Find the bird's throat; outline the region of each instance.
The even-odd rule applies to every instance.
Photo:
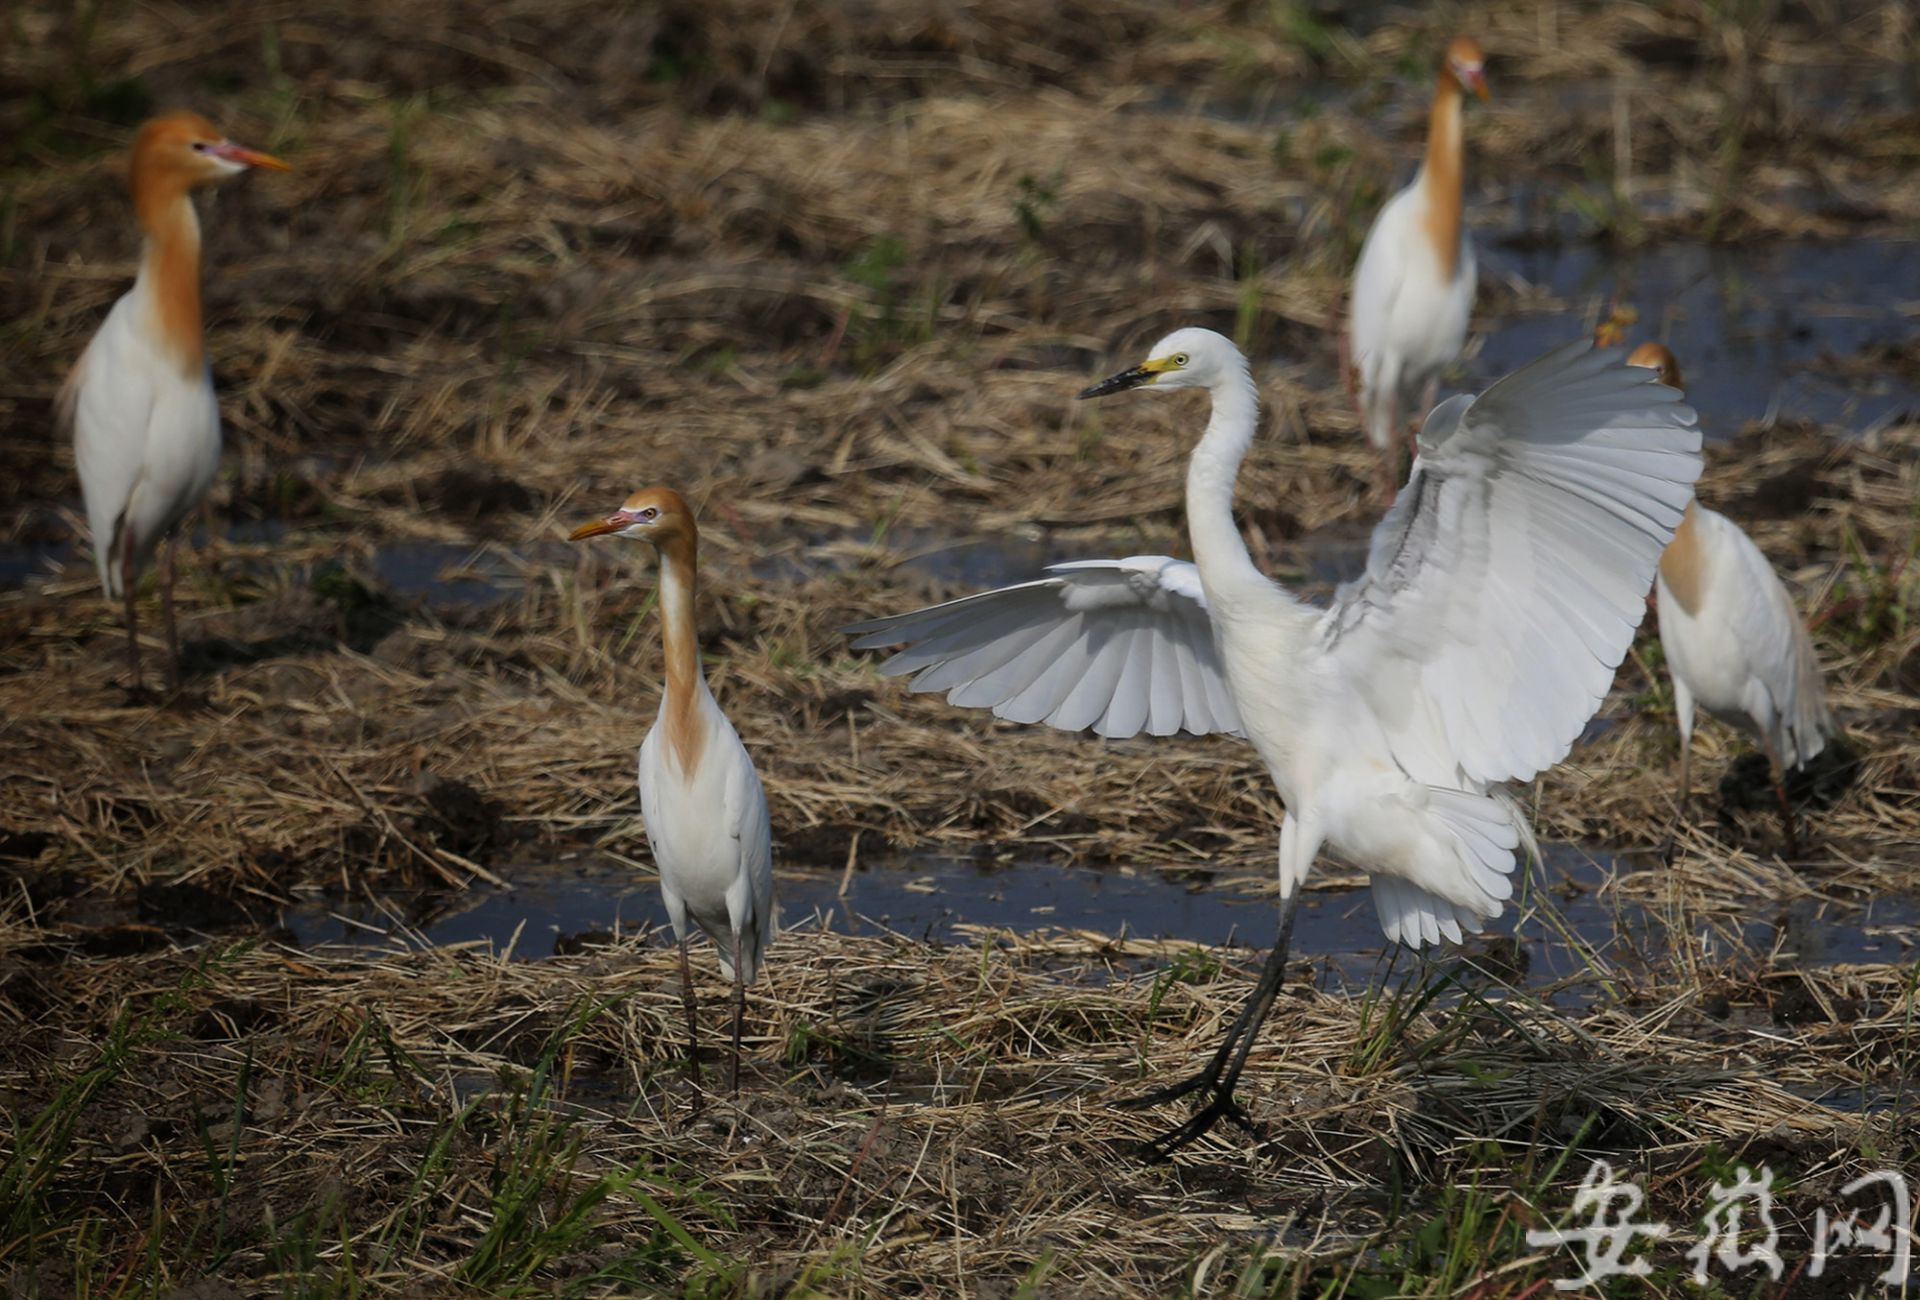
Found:
[[[660,610],[661,614],[665,681],[660,722],[681,774],[689,776],[697,769],[705,746],[706,730],[698,699],[703,685],[693,608],[697,585],[697,547],[693,538],[682,535],[670,539],[661,548]]]
[[[201,239],[197,217],[184,186],[154,186],[144,190],[136,184],[136,206],[147,237],[140,276],[149,286],[153,312],[151,326],[162,351],[191,376],[204,368],[204,343],[200,289]]]
[[[1427,149],[1420,177],[1425,199],[1422,234],[1429,240],[1443,280],[1451,281],[1457,273],[1463,216],[1463,156],[1462,93],[1457,83],[1444,70],[1440,77],[1431,112]]]

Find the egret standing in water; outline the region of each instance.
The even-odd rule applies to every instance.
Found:
[[[1690,751],[1696,707],[1757,738],[1767,756],[1788,855],[1798,856],[1799,848],[1792,806],[1785,787],[1785,773],[1820,755],[1833,731],[1821,672],[1809,635],[1780,579],[1758,546],[1732,520],[1693,501],[1661,558],[1657,576],[1658,626],[1673,687],[1680,742],[1678,817],[1684,820],[1690,793]],[[1649,342],[1634,350],[1628,363],[1656,370],[1662,384],[1681,389],[1678,361],[1664,345]]]
[[[756,980],[774,924],[770,820],[765,794],[753,761],[710,691],[700,665],[693,608],[697,590],[698,531],[690,508],[677,492],[656,486],[632,494],[620,509],[572,531],[573,541],[608,534],[650,543],[660,558],[659,605],[663,640],[665,683],[658,717],[639,749],[638,784],[646,831],[660,877],[660,887],[678,945],[689,1044],[688,1071],[698,1077],[696,1006],[687,946],[689,919],[713,941],[724,977],[733,982],[734,1010],[730,1088],[737,1093],[746,984]]]
[[[1563,758],[1600,703],[1645,611],[1644,594],[1700,471],[1699,432],[1680,396],[1583,341],[1553,352],[1474,397],[1452,397],[1428,415],[1407,485],[1373,535],[1366,574],[1340,588],[1328,609],[1303,603],[1257,570],[1231,515],[1235,478],[1257,430],[1258,399],[1247,361],[1226,338],[1205,329],[1182,329],[1159,341],[1144,362],[1079,394],[1203,389],[1212,396],[1211,419],[1188,464],[1185,507],[1194,563],[1156,556],[1056,565],[1046,578],[851,627],[858,648],[905,645],[881,670],[1009,719],[1107,735],[1243,733],[1259,751],[1287,807],[1279,835],[1280,918],[1277,941],[1250,1000],[1205,1070],[1139,1100],[1143,1105],[1205,1091],[1206,1104],[1152,1145],[1161,1156],[1205,1133],[1221,1116],[1253,1128],[1231,1092],[1281,982],[1303,878],[1323,845],[1367,871],[1385,935],[1412,945],[1458,939],[1501,913],[1528,826],[1496,783],[1527,779]]]
[[[1463,216],[1463,99],[1468,90],[1485,100],[1489,95],[1482,51],[1474,39],[1461,34],[1452,41],[1443,60],[1431,110],[1426,156],[1413,181],[1384,205],[1370,229],[1356,267],[1349,303],[1348,365],[1365,431],[1380,458],[1383,495],[1390,500],[1397,475],[1398,445],[1403,424],[1432,402],[1433,386],[1465,345],[1477,282],[1474,250]]]
[[[150,120],[140,128],[132,152],[129,188],[146,243],[136,282],[115,304],[62,389],[57,409],[73,431],[76,459],[102,587],[109,598],[124,597],[131,690],[142,687],[135,592],[140,572],[162,542],[160,572],[168,681],[178,684],[178,650],[173,595],[173,532],[204,496],[216,475],[221,449],[219,410],[204,349],[200,291],[201,236],[190,191],[253,168],[288,170],[281,160],[234,144],[202,116],[176,113]]]

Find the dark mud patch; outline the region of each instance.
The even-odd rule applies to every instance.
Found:
[[[463,781],[444,778],[424,771],[414,785],[423,810],[414,821],[415,831],[428,842],[484,866],[492,862],[500,850],[512,843],[501,805]]]

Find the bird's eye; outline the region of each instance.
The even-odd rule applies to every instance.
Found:
[[[196,152],[205,152],[208,147],[205,142],[199,141],[194,141],[191,145],[192,150]]]
[[[1172,358],[1173,363],[1176,367],[1183,368],[1187,366],[1189,362],[1189,358],[1186,353],[1177,354]]]
[[[651,522],[658,516],[658,508],[648,507],[639,512],[639,519],[644,522]]]

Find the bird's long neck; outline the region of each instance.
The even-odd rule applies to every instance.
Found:
[[[668,539],[659,549],[662,563],[659,596],[665,666],[665,684],[659,722],[683,774],[691,774],[698,765],[707,734],[699,703],[706,686],[700,664],[693,605],[697,592],[697,538],[690,533],[679,533]]]
[[[1187,473],[1186,498],[1189,532],[1196,563],[1210,599],[1231,604],[1237,591],[1272,588],[1253,562],[1233,517],[1232,506],[1237,473],[1252,443],[1258,424],[1258,400],[1251,373],[1243,364],[1212,389],[1212,411],[1207,429],[1191,456]]]
[[[1662,554],[1658,565],[1659,575],[1677,604],[1689,615],[1698,615],[1705,585],[1707,557],[1698,526],[1697,502],[1690,501],[1676,530]]]
[[[1462,227],[1463,169],[1462,89],[1449,71],[1441,70],[1431,112],[1426,153],[1419,180],[1424,189],[1426,200],[1422,234],[1431,241],[1443,279],[1452,280],[1457,266]]]
[[[148,287],[153,307],[152,327],[163,351],[190,376],[205,366],[200,289],[201,237],[199,225],[185,182],[165,173],[156,175],[136,170],[132,187],[137,215],[146,237],[139,280]]]

